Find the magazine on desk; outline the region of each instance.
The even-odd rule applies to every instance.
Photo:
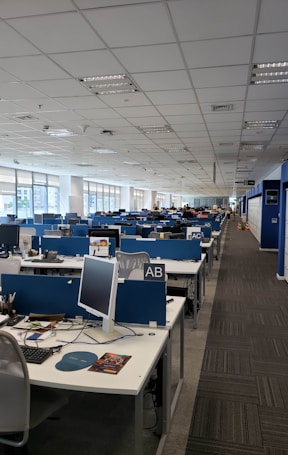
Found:
[[[105,353],[102,357],[97,360],[89,369],[89,371],[99,372],[111,374],[117,374],[123,367],[128,361],[131,357],[132,356],[127,355],[111,353]]]

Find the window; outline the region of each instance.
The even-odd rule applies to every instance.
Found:
[[[16,214],[16,201],[15,180],[16,182],[15,174],[15,170],[10,168],[0,167],[0,180],[1,184],[0,187],[0,216],[6,217],[7,214]]]
[[[33,217],[33,209],[32,186],[32,172],[20,170],[17,170],[17,217],[22,219],[23,218]]]

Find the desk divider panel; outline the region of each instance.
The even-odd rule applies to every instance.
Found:
[[[89,238],[83,237],[68,237],[62,236],[64,237],[41,237],[41,246],[42,252],[45,250],[53,251],[57,251],[59,255],[74,256],[78,253],[81,257],[85,254],[89,254]]]
[[[146,251],[150,256],[152,258],[157,258],[179,260],[188,260],[190,259],[201,260],[201,251],[200,240],[164,239],[136,239],[122,238],[121,243],[121,251],[130,253],[142,251]]]
[[[2,282],[2,291],[3,295],[16,292],[13,307],[18,314],[28,315],[30,313],[50,314],[55,313],[65,313],[66,318],[73,318],[78,315],[88,320],[88,313],[83,309],[77,305],[80,281],[80,277],[43,275],[16,274],[2,274],[1,278]],[[123,323],[133,323],[146,325],[151,321],[156,321],[157,325],[166,325],[166,305],[165,282],[158,281],[130,280],[125,280],[124,283],[119,283],[118,286],[115,321]],[[91,315],[89,319],[97,319]]]

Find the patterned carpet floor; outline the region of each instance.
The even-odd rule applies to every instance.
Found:
[[[227,228],[227,233],[218,278],[207,341],[193,413],[186,451],[186,455],[288,455],[288,283],[277,280],[277,252],[259,251],[259,244],[249,231],[237,231],[237,223],[231,221]]]

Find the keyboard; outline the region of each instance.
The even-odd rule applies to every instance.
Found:
[[[41,364],[48,358],[52,355],[52,350],[33,346],[27,346],[21,345],[20,347],[25,358],[27,363]]]
[[[32,259],[32,262],[45,263],[61,263],[65,260],[58,258],[50,259],[46,258],[40,259],[34,258],[36,259]]]

